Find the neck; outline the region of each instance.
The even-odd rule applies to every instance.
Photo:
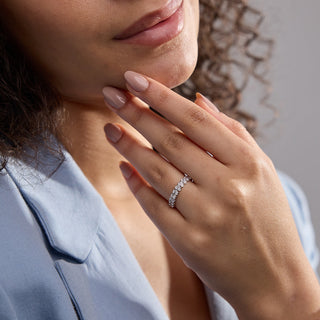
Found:
[[[126,123],[104,105],[97,106],[72,103],[67,102],[63,104],[66,112],[65,120],[61,130],[61,141],[85,175],[92,184],[102,196],[106,202],[130,201],[133,198],[120,171],[119,166],[119,162],[125,159],[108,143],[103,129],[108,122],[113,122],[120,123],[129,130],[133,131]]]

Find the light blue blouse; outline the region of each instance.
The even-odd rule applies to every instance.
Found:
[[[10,161],[4,173],[0,177],[0,319],[64,320],[75,319],[98,320],[106,319],[123,320],[169,320],[154,291],[143,272],[120,229],[101,197],[87,179],[69,154],[65,151],[65,160],[57,169],[57,161],[51,154],[44,154],[40,159],[43,164],[37,167],[33,164],[20,164]],[[299,187],[287,175],[278,172],[289,200],[303,246],[312,266],[316,269],[318,262],[318,251],[316,247],[306,199]],[[217,294],[204,285],[213,319],[222,320],[238,319],[233,308]]]

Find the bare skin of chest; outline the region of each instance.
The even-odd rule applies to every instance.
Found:
[[[153,224],[140,207],[130,207],[130,216],[128,216],[128,211],[122,212],[114,210],[108,205],[129,245],[164,309],[171,320],[211,320],[205,291],[202,283],[193,271],[186,266],[159,231]]]

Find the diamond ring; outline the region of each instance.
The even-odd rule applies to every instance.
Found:
[[[174,208],[175,206],[176,200],[179,194],[182,189],[189,181],[193,182],[192,178],[187,174],[184,175],[184,176],[178,183],[174,188],[170,196],[168,203],[171,208]]]

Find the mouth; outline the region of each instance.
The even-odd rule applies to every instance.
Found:
[[[148,45],[158,45],[173,38],[182,31],[184,25],[183,6],[183,0],[171,0],[167,5],[160,9],[147,14],[139,19],[113,38],[115,40],[133,44]]]

